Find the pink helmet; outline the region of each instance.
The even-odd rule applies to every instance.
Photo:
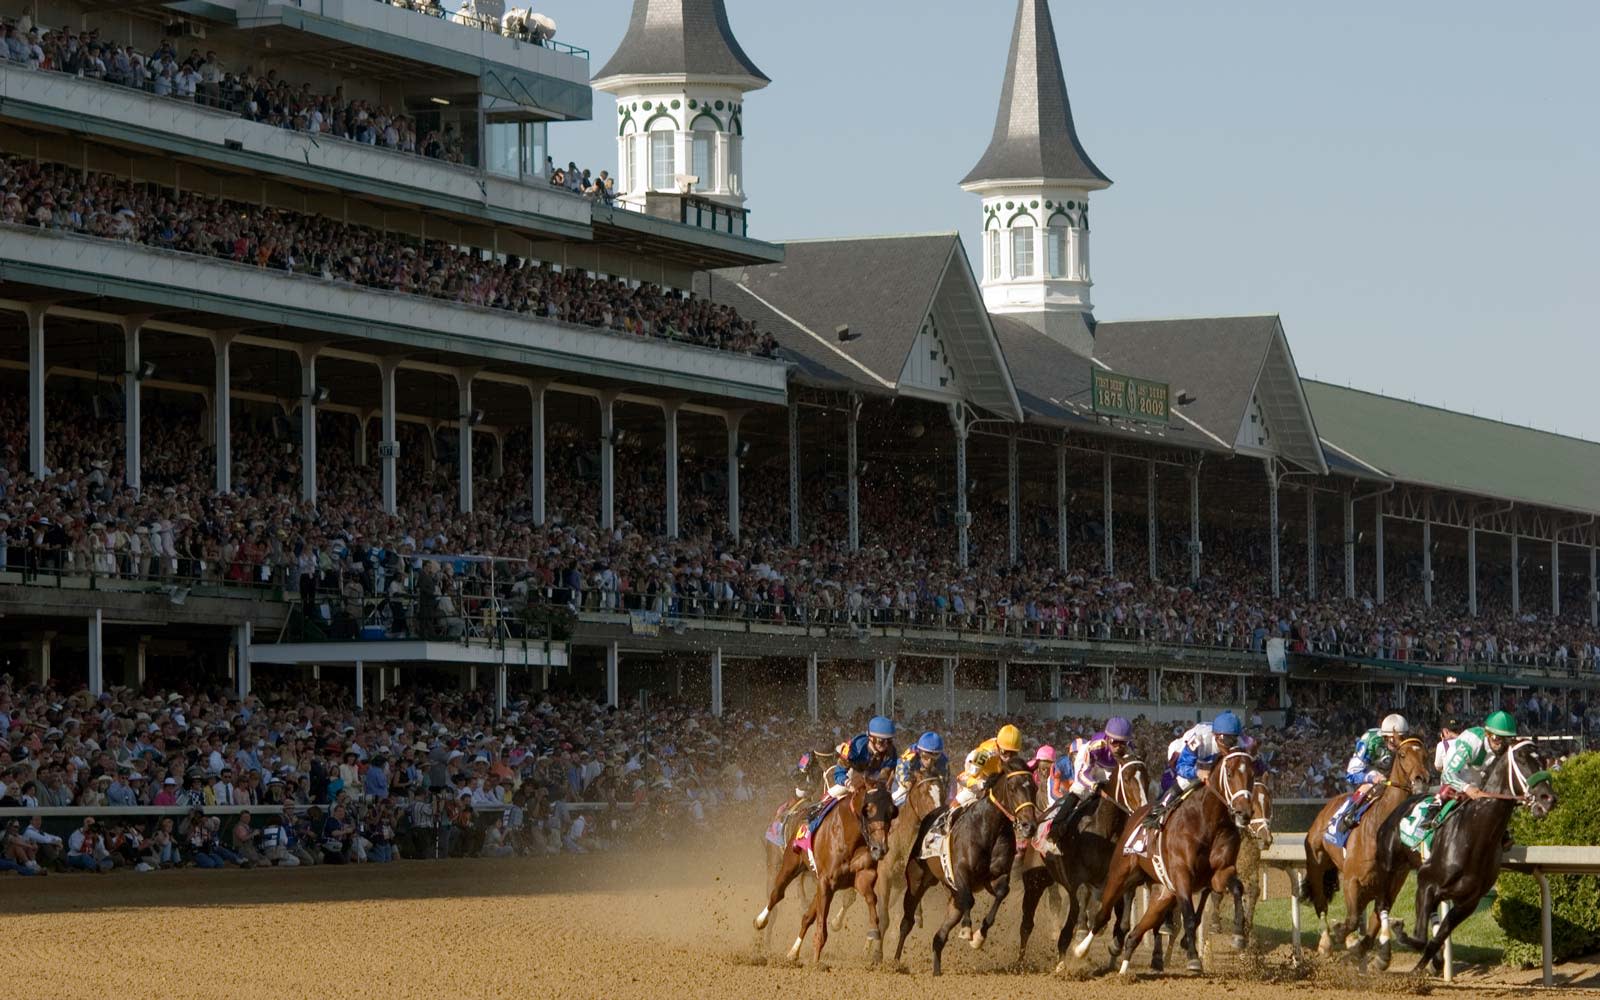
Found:
[[[1049,745],[1041,745],[1035,752],[1032,759],[1034,762],[1045,761],[1053,762],[1058,758],[1055,749]]]

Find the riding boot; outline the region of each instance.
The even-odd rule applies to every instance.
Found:
[[[1179,784],[1175,783],[1163,791],[1142,824],[1147,829],[1154,830],[1160,828],[1168,812],[1181,794],[1182,790]]]
[[[1362,796],[1358,793],[1351,796],[1350,805],[1344,811],[1339,820],[1339,829],[1343,832],[1349,832],[1354,828],[1363,802]]]

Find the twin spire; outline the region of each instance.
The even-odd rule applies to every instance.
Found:
[[[595,82],[604,88],[604,82],[619,77],[646,77],[683,76],[702,83],[717,82],[736,86],[742,91],[760,89],[771,81],[748,57],[733,34],[723,0],[635,0],[628,29],[616,52],[595,76]]]

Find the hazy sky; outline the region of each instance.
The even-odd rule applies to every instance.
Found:
[[[1599,440],[1595,395],[1600,383],[1600,99],[1600,2],[1572,0],[1522,4],[1468,0],[1328,5],[1236,0],[1184,6],[1165,0],[1054,0],[1052,7],[1080,138],[1115,186],[1093,196],[1095,301],[1100,319],[1281,313],[1301,374]],[[1012,0],[727,0],[730,20],[745,50],[774,82],[747,102],[745,172],[753,235],[764,239],[960,230],[969,255],[980,253],[978,199],[957,187],[990,138],[1015,6]],[[560,39],[591,49],[598,70],[625,30],[630,0],[546,0],[533,6],[558,19]],[[594,122],[551,127],[551,150],[558,160],[615,169],[614,101],[597,91]]]

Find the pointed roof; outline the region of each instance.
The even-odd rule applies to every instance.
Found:
[[[614,54],[593,79],[602,90],[609,79],[626,76],[680,76],[722,79],[748,90],[763,88],[770,80],[747,56],[733,34],[723,0],[635,0],[627,33]]]
[[[1104,188],[1113,182],[1094,165],[1076,135],[1048,0],[1019,0],[1008,60],[993,137],[982,159],[962,181],[963,187],[999,180],[1042,178],[1050,180],[1078,182],[1089,188]]]

